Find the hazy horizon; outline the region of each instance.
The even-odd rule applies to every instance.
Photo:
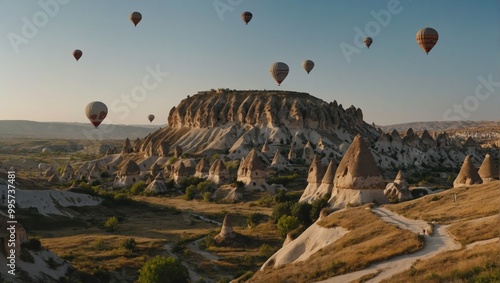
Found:
[[[466,120],[497,121],[500,106],[499,31],[495,28],[500,22],[500,3],[492,0],[477,2],[388,0],[372,1],[318,1],[314,3],[279,0],[264,2],[180,0],[148,3],[133,1],[69,1],[55,0],[22,2],[0,1],[0,8],[7,12],[2,26],[0,83],[3,87],[0,96],[3,107],[0,120],[30,120],[44,122],[53,121],[87,123],[83,109],[89,102],[98,100],[108,105],[109,112],[104,124],[148,125],[147,114],[155,114],[153,125],[165,124],[169,111],[188,95],[214,88],[247,89],[277,89],[305,92],[329,102],[335,100],[347,107],[353,105],[362,109],[365,122],[387,125],[421,121]],[[428,55],[416,44],[415,33],[426,26],[435,28],[439,34],[438,42]],[[290,68],[289,75],[279,88],[269,74],[269,67],[276,61],[286,62]],[[135,28],[128,15],[134,11],[142,12],[143,19]],[[314,60],[315,68],[307,75],[300,64],[307,59]],[[253,18],[247,26],[240,18],[243,11],[253,12]],[[371,36],[374,44],[368,49],[360,43],[363,36]],[[81,49],[84,55],[77,63],[71,54],[76,49]]]

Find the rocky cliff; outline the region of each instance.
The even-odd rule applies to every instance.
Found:
[[[215,90],[198,93],[183,100],[178,106],[171,109],[168,119],[168,127],[159,130],[147,137],[142,146],[141,151],[147,154],[155,154],[162,142],[166,142],[172,147],[178,145],[182,147],[184,151],[197,154],[211,152],[233,153],[237,157],[241,157],[247,154],[249,149],[255,146],[262,146],[267,140],[270,144],[289,145],[293,142],[304,145],[308,141],[315,143],[322,137],[324,143],[338,145],[344,142],[350,142],[355,134],[360,133],[369,140],[375,140],[378,136],[376,129],[364,122],[362,110],[353,106],[345,109],[335,101],[329,103],[305,93],[285,91],[245,91]]]

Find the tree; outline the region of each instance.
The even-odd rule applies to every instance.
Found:
[[[138,282],[143,283],[187,283],[189,280],[189,276],[187,268],[183,265],[179,259],[171,258],[173,257],[156,256],[156,257],[147,261],[139,271],[139,275]]]
[[[125,249],[132,251],[135,249],[137,243],[136,242],[134,238],[129,238],[125,240],[122,245]]]
[[[113,232],[117,229],[118,225],[119,222],[117,217],[113,216],[114,217],[110,217],[104,224],[105,229],[109,232]]]
[[[299,222],[298,218],[294,216],[284,215],[279,219],[279,220],[277,225],[279,230],[282,237],[286,237],[287,234],[291,231],[295,229],[299,226]]]

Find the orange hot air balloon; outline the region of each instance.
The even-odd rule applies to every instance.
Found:
[[[93,101],[95,102],[90,102],[85,108],[85,113],[87,117],[93,125],[94,125],[96,129],[106,117],[108,112],[108,110],[107,106],[103,103],[99,101]]]
[[[142,14],[136,11],[132,13],[131,12],[130,19],[134,24],[134,26],[138,26],[137,25],[142,19]]]
[[[148,115],[148,119],[151,123],[155,118],[156,117],[152,114],[149,114],[151,115]]]
[[[285,79],[289,72],[289,68],[288,65],[282,62],[276,62],[271,65],[270,70],[271,75],[279,85],[281,84],[284,79]]]
[[[363,41],[364,43],[367,47],[368,48],[370,47],[373,42],[373,39],[370,37],[365,37]]]
[[[73,54],[74,58],[78,61],[81,58],[83,54],[81,50],[77,49],[75,50],[74,50]]]
[[[241,16],[244,22],[247,24],[250,22],[253,16],[251,12],[250,12],[247,11],[243,12]]]
[[[438,33],[435,29],[428,27],[426,27],[421,29],[417,32],[416,37],[417,42],[424,51],[425,51],[427,55],[433,47],[434,47],[437,42],[439,37]]]

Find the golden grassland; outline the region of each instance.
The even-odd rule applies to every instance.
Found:
[[[368,205],[361,207],[353,208],[333,213],[318,222],[319,225],[327,228],[337,226],[345,227],[349,232],[334,243],[313,254],[307,261],[290,264],[273,269],[269,268],[256,273],[249,282],[309,282],[362,269],[372,263],[378,261],[385,260],[397,255],[415,252],[423,247],[423,243],[416,234],[400,229],[381,220],[371,212],[370,207]]]
[[[425,196],[416,200],[384,206],[388,209],[411,219],[420,219],[431,222],[434,221],[444,224],[449,224],[455,221],[465,221],[495,215],[499,213],[500,193],[500,180],[486,184],[476,185],[454,188],[435,194]],[[455,193],[457,196],[457,202],[454,202]]]
[[[463,245],[466,245],[478,241],[490,239],[497,237],[500,237],[500,215],[493,215],[495,216],[480,219],[476,220],[466,221],[450,225],[448,230],[451,234],[455,236],[455,239]]]
[[[429,282],[500,282],[500,251],[499,242],[477,246],[472,249],[463,249],[441,253],[429,259],[415,262],[411,268],[396,275],[391,278],[381,281],[388,283]]]

